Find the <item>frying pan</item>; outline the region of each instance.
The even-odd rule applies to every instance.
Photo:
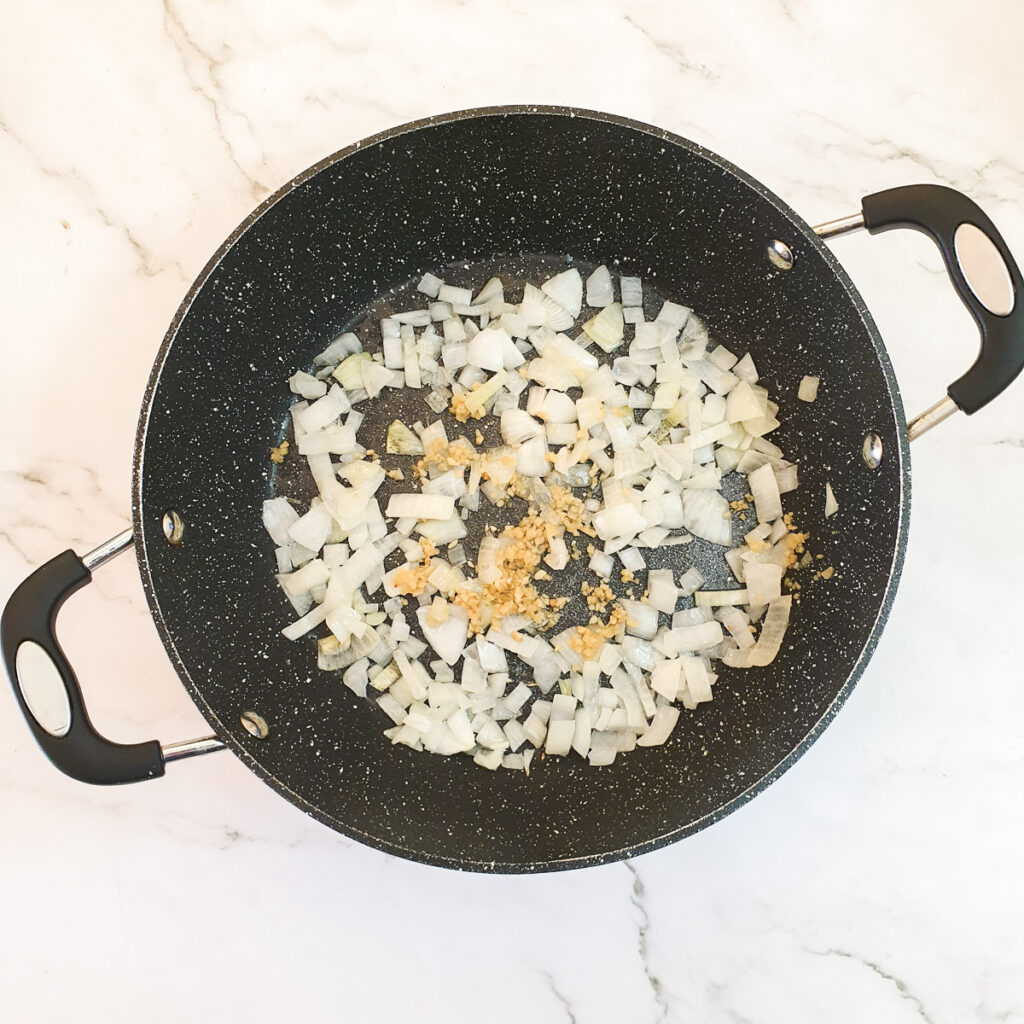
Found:
[[[446,867],[502,872],[565,869],[634,856],[695,832],[754,797],[796,760],[833,718],[866,666],[893,601],[905,551],[910,501],[909,440],[958,409],[972,414],[1008,386],[1024,365],[1024,312],[1015,305],[1024,283],[1002,239],[985,214],[963,194],[930,184],[898,188],[864,198],[861,213],[813,229],[761,184],[721,158],[666,131],[610,115],[568,108],[510,107],[461,112],[402,126],[340,151],[296,177],[250,215],[215,254],[181,304],[159,351],[143,402],[135,449],[132,528],[81,558],[68,550],[36,570],[11,597],[2,618],[2,653],[18,702],[37,741],[56,767],[85,783],[119,783],[160,777],[168,761],[227,747],[288,800],[336,830],[393,854]],[[684,717],[668,745],[634,752],[599,770],[570,757],[538,760],[532,773],[482,770],[465,757],[433,757],[388,743],[381,713],[316,667],[312,636],[293,644],[279,634],[292,615],[274,580],[272,544],[259,523],[262,500],[300,485],[268,461],[268,448],[287,435],[288,377],[344,330],[366,330],[365,316],[408,304],[414,284],[427,269],[458,285],[478,285],[497,269],[511,285],[565,268],[567,262],[585,269],[600,263],[642,277],[652,310],[669,297],[700,313],[715,342],[751,355],[783,408],[777,442],[800,467],[801,486],[786,502],[837,578],[806,583],[780,657],[757,673],[723,670],[712,701]],[[133,544],[151,611],[168,655],[215,735],[183,743],[112,744],[91,727],[80,688],[53,632],[58,608],[104,561]],[[939,244],[951,281],[981,329],[981,355],[941,401],[907,427],[889,359],[869,312],[822,238],[863,227],[872,233],[902,226],[924,230]],[[699,543],[651,552],[650,566],[696,564],[713,584],[725,581],[720,550]],[[412,399],[400,394],[375,408],[363,428],[372,437]],[[826,399],[812,405],[793,400],[802,375],[820,375]],[[821,511],[826,480],[840,497],[841,513],[826,524]],[[575,594],[579,583],[567,569],[557,586]]]

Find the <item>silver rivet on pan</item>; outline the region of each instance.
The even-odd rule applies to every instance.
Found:
[[[167,540],[171,545],[176,546],[181,544],[184,531],[184,523],[180,516],[174,509],[166,511],[162,519],[162,525],[163,531]]]
[[[767,248],[767,253],[768,257],[773,264],[780,269],[784,270],[788,270],[793,267],[795,259],[791,250],[787,244],[777,239],[769,242]]]
[[[883,453],[883,445],[881,437],[876,433],[869,433],[865,438],[863,443],[862,450],[863,459],[870,469],[877,469],[882,461]]]
[[[269,734],[269,727],[265,719],[257,713],[251,710],[243,712],[240,718],[241,723],[247,732],[259,739],[265,739]]]

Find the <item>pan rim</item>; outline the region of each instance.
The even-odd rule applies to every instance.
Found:
[[[667,130],[623,116],[571,106],[531,104],[469,108],[403,123],[346,146],[306,168],[267,197],[237,225],[203,267],[178,307],[161,342],[145,389],[136,434],[132,473],[132,521],[136,557],[147,602],[159,636],[181,682],[217,736],[255,775],[294,805],[334,831],[380,851],[430,866],[494,874],[530,874],[597,866],[635,857],[661,848],[703,830],[749,802],[782,776],[818,739],[848,699],[876,649],[890,613],[903,568],[908,537],[911,489],[909,441],[902,399],[889,356],[873,318],[860,293],[836,257],[801,216],[761,182],[711,150]],[[889,455],[899,459],[900,496],[895,546],[888,580],[866,642],[844,683],[817,722],[773,768],[736,796],[695,821],[626,847],[540,862],[486,861],[429,854],[364,832],[327,814],[263,768],[239,739],[222,723],[191,676],[165,623],[149,562],[142,490],[142,479],[150,416],[162,373],[179,328],[201,290],[234,244],[276,203],[317,174],[357,152],[420,129],[475,118],[540,114],[592,120],[608,123],[669,142],[691,152],[737,178],[775,208],[822,258],[847,294],[867,332],[886,382],[897,428],[897,450]]]

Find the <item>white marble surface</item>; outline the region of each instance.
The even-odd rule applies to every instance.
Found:
[[[1014,514],[1024,498],[1024,382],[971,421],[960,416],[915,446],[913,531],[902,587],[884,640],[852,699],[823,738],[784,778],[744,809],[692,839],[631,863],[536,878],[469,877],[401,862],[347,841],[301,815],[226,754],[173,766],[163,781],[113,790],[86,788],[57,775],[34,746],[9,694],[0,693],[0,1007],[8,1021],[236,1020],[639,1022],[1000,1022],[1024,1019],[1024,705],[1015,617],[1022,563]],[[1008,2],[780,0],[766,3],[380,3],[107,2],[30,4],[0,3],[0,590],[67,545],[84,550],[127,524],[134,421],[153,354],[180,298],[215,247],[260,198],[316,159],[362,136],[436,111],[504,102],[554,102],[602,108],[656,123],[706,144],[760,177],[813,222],[853,211],[861,194],[904,182],[939,181],[962,187],[985,205],[1016,252],[1024,254],[1023,10]],[[122,559],[65,608],[61,631],[100,725],[116,739],[180,739],[205,731],[159,645],[131,559]],[[926,239],[901,233],[834,243],[886,337],[911,412],[931,403],[974,355],[975,336]]]

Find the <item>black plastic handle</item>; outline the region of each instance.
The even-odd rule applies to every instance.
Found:
[[[978,324],[981,336],[980,352],[975,364],[946,390],[949,396],[964,413],[974,413],[1004,391],[1024,369],[1024,306],[1020,301],[1024,294],[1024,279],[1003,239],[988,217],[972,199],[950,187],[922,184],[894,188],[867,196],[862,202],[864,222],[869,232],[875,233],[899,227],[915,228],[930,235],[940,249],[950,278],[959,296]],[[1007,315],[991,312],[977,297],[965,277],[956,253],[955,234],[962,224],[974,225],[991,241],[1004,262],[1013,290],[1013,306]]]
[[[140,781],[164,775],[164,761],[158,740],[128,745],[108,741],[95,730],[87,713],[79,683],[56,638],[55,622],[58,611],[68,597],[91,581],[92,575],[74,551],[67,550],[38,568],[18,587],[9,600],[0,619],[0,645],[5,666],[19,704],[36,740],[54,765],[68,776],[83,782],[105,785]],[[70,712],[70,721],[63,735],[54,735],[38,721],[25,696],[18,674],[18,650],[26,643],[38,645],[49,659],[63,684]]]

